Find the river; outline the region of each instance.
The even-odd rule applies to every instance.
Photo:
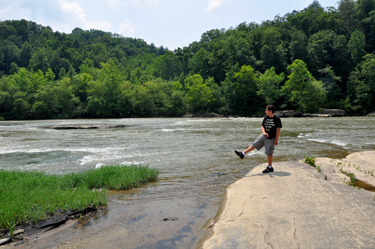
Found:
[[[18,121],[0,121],[0,168],[44,171],[50,174],[65,174],[102,166],[118,164],[124,165],[139,164],[159,169],[160,173],[157,181],[132,190],[115,192],[110,190],[107,210],[98,213],[95,217],[72,228],[35,244],[29,244],[31,248],[71,247],[78,248],[197,248],[211,229],[205,229],[215,217],[225,196],[225,188],[242,177],[253,167],[266,161],[264,150],[252,152],[242,160],[234,154],[233,149],[245,150],[260,133],[261,118],[151,118],[149,119],[101,119]],[[339,118],[290,118],[282,119],[283,126],[274,157],[274,162],[300,160],[307,156],[324,156],[343,157],[354,152],[375,149],[375,118],[367,117],[343,117]],[[130,125],[123,128],[107,128],[80,130],[59,130],[40,128],[49,125]]]

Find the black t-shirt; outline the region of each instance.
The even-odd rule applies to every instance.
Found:
[[[264,119],[262,123],[262,125],[265,129],[266,133],[270,134],[269,135],[269,139],[275,138],[276,136],[277,128],[282,128],[282,125],[281,120],[278,116],[274,115],[275,116],[271,117],[266,116]]]

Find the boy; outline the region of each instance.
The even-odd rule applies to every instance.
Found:
[[[269,173],[274,171],[273,166],[272,168],[273,152],[277,144],[278,146],[278,140],[282,126],[281,120],[278,116],[274,114],[276,108],[272,105],[268,105],[265,110],[266,116],[263,120],[261,128],[262,134],[256,139],[252,145],[242,152],[235,150],[235,152],[242,160],[245,154],[255,149],[260,150],[265,145],[265,153],[268,157],[268,165],[266,169],[261,172],[264,173]]]

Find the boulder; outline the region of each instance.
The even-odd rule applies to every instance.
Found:
[[[302,113],[298,111],[292,110],[283,110],[281,111],[276,111],[275,114],[280,117],[301,117],[302,115]]]
[[[327,114],[331,116],[332,117],[341,117],[346,115],[345,111],[341,109],[324,109],[319,113],[323,114]]]
[[[375,116],[375,110],[374,112],[367,114],[367,116]]]

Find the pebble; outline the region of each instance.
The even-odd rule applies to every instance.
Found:
[[[6,239],[1,239],[0,241],[0,245],[2,245],[10,241],[10,238],[4,238]]]

